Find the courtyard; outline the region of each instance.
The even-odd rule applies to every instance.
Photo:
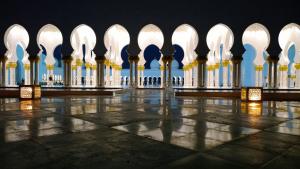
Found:
[[[299,102],[264,101],[260,103],[245,103],[237,99],[186,97],[175,97],[173,92],[157,89],[138,89],[134,90],[127,89],[113,96],[82,96],[44,97],[40,100],[19,101],[15,98],[0,98],[0,160],[2,169],[29,169],[74,168],[78,169],[85,168],[89,169],[98,168],[147,168],[151,169],[158,168],[205,168],[209,169],[216,168],[281,168],[295,169],[300,167],[300,107]]]

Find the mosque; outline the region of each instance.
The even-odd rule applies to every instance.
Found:
[[[277,56],[271,56],[267,53],[270,42],[270,33],[264,25],[259,23],[253,23],[244,30],[242,41],[244,52],[239,55],[233,55],[231,49],[234,43],[234,34],[229,25],[219,23],[212,27],[206,35],[206,40],[208,51],[207,55],[201,55],[198,46],[199,37],[197,31],[192,25],[186,24],[179,25],[173,32],[171,38],[166,39],[162,30],[154,24],[148,24],[141,28],[136,38],[130,34],[125,27],[119,24],[115,24],[109,27],[102,37],[97,37],[92,27],[82,24],[74,28],[69,39],[64,39],[59,28],[52,24],[45,25],[39,30],[37,35],[29,35],[25,27],[15,23],[7,29],[4,36],[4,44],[7,50],[1,57],[1,69],[0,84],[4,87],[14,87],[22,84],[27,85],[39,85],[47,87],[76,87],[83,88],[87,87],[120,88],[132,87],[137,88],[163,88],[167,87],[178,88],[238,88],[242,86],[285,89],[300,88],[300,26],[294,22],[283,27],[278,36],[278,41],[281,51]],[[62,45],[69,43],[74,51],[68,55],[62,55]],[[35,43],[39,49],[39,53],[28,53],[26,49],[30,43]],[[95,53],[96,42],[102,45],[99,53]]]

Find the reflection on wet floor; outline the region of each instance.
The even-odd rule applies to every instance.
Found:
[[[282,123],[277,126],[267,129],[269,131],[277,132],[285,134],[297,135],[300,136],[300,120],[298,119],[292,119],[294,120],[290,120]]]
[[[244,103],[239,100],[233,99],[206,98],[184,97],[176,97],[171,93],[166,93],[161,90],[137,90],[135,91],[128,91],[113,97],[109,96],[63,97],[43,98],[39,101],[20,101],[17,99],[0,99],[0,141],[0,145],[30,140],[38,140],[52,136],[58,137],[63,137],[68,134],[91,132],[104,127],[113,131],[120,131],[125,134],[129,133],[142,139],[154,140],[162,144],[170,144],[190,150],[205,152],[210,151],[214,152],[216,148],[221,147],[220,152],[226,143],[240,145],[239,140],[246,140],[261,133],[284,134],[295,137],[300,135],[300,104],[297,102],[283,102],[271,101],[259,103]],[[244,147],[252,147],[247,145]]]
[[[115,129],[139,135],[145,137],[150,138],[155,140],[173,144],[183,147],[188,148],[195,150],[201,150],[208,149],[221,144],[228,141],[247,135],[256,133],[261,130],[243,127],[233,127],[229,125],[224,124],[205,121],[197,121],[192,119],[182,118],[177,120],[157,121],[152,121],[133,123],[112,127]]]
[[[24,120],[26,119],[20,120],[18,120],[6,121],[4,128],[5,128],[5,134],[4,132],[6,142],[12,142],[16,141],[27,140],[31,138],[43,136],[47,136],[65,133],[70,132],[79,132],[92,130],[96,129],[96,125],[90,122],[75,118],[72,118],[68,119],[68,122],[64,119],[61,119],[53,117],[43,117],[39,119]],[[65,129],[66,125],[69,125],[68,129]]]
[[[176,98],[170,94],[159,91],[138,90],[113,97],[76,97],[44,98],[40,101],[25,101],[19,102],[18,99],[1,99],[1,114],[0,118],[4,120],[6,137],[7,141],[20,140],[21,138],[28,139],[32,134],[29,130],[36,130],[36,136],[44,136],[64,133],[66,125],[70,132],[91,130],[95,129],[95,124],[103,124],[124,131],[157,140],[171,143],[185,147],[198,147],[185,144],[198,144],[191,140],[198,140],[202,139],[201,144],[206,142],[210,145],[214,143],[218,144],[251,134],[256,133],[263,129],[275,132],[300,135],[299,120],[294,120],[300,116],[300,106],[295,102],[275,102],[275,101],[259,103],[243,103],[238,100],[222,99],[188,98],[180,97]],[[73,116],[71,119],[67,116]]]

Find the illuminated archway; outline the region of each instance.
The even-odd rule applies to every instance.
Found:
[[[28,33],[24,27],[20,25],[16,24],[14,24],[7,29],[4,36],[4,43],[7,49],[6,53],[4,54],[6,55],[8,60],[6,66],[6,76],[5,82],[6,80],[6,86],[15,86],[20,83],[24,80],[25,85],[30,83],[30,69],[29,62],[28,58],[29,56],[26,50],[28,46],[29,42],[29,37]],[[23,70],[25,70],[25,73],[23,77],[23,74]]]
[[[115,24],[108,28],[104,35],[104,42],[107,52],[105,53],[106,61],[105,66],[106,64],[106,84],[104,85],[108,86],[106,87],[113,86],[119,87],[121,84],[121,73],[123,60],[122,59],[121,54],[125,46],[127,46],[130,42],[130,37],[128,31],[122,26],[118,24]]]
[[[142,87],[144,84],[144,71],[145,67],[144,67],[146,62],[145,53],[146,49],[149,49],[149,46],[152,45],[156,46],[159,50],[159,53],[163,45],[164,41],[164,37],[162,32],[160,28],[153,24],[148,24],[141,29],[138,35],[138,43],[139,47],[141,50],[139,54],[138,71],[138,79],[140,79],[138,83],[138,87]],[[160,60],[160,66],[162,66],[162,62]],[[163,74],[163,73],[161,70],[161,78]],[[162,55],[163,54],[161,54],[160,59]]]
[[[234,41],[234,36],[232,31],[227,25],[223,24],[217,24],[210,29],[207,35],[206,41],[209,49],[210,50],[207,57],[208,58],[207,63],[207,86],[210,87],[217,87],[217,88],[221,86],[225,87],[229,87],[231,84],[231,67],[230,60],[232,56],[232,54],[230,50],[232,48]]]
[[[291,23],[282,28],[284,29],[280,31],[278,39],[279,43],[279,44],[282,50],[279,57],[278,77],[279,81],[279,87],[282,88],[294,87],[294,83],[295,83],[295,87],[299,88],[300,86],[300,48],[299,50],[300,42],[300,28],[299,24]]]
[[[78,26],[72,31],[70,39],[73,50],[72,57],[73,57],[72,64],[72,85],[75,86],[81,86],[85,84],[88,86],[95,86],[96,84],[96,69],[95,54],[93,50],[96,44],[96,37],[95,33],[92,28],[84,24],[82,24]],[[82,74],[82,67],[85,66],[85,80],[83,75]]]
[[[51,24],[47,24],[40,29],[37,36],[37,43],[40,49],[39,56],[41,59],[41,65],[46,65],[46,73],[42,75],[42,80],[48,85],[52,86],[54,82],[61,81],[62,79],[62,75],[55,75],[54,70],[55,65],[56,61],[54,54],[57,49],[60,49],[63,41],[62,33],[60,31],[57,27]],[[59,57],[61,57],[61,51],[59,51],[60,55]],[[59,59],[61,58],[56,58]]]
[[[197,80],[192,80],[197,78],[197,64],[196,59],[197,55],[195,51],[196,48],[198,44],[199,39],[198,38],[198,34],[194,27],[190,25],[186,24],[182,24],[176,28],[172,36],[172,44],[180,46],[182,48],[184,55],[182,62],[183,63],[184,81],[184,87],[188,87],[197,86],[196,81]]]
[[[252,79],[252,83],[248,83],[245,85],[249,86],[253,86],[254,85],[259,87],[263,87],[264,85],[264,67],[265,61],[268,56],[267,49],[269,45],[270,41],[270,36],[269,32],[267,28],[261,24],[257,23],[255,23],[247,27],[243,34],[242,40],[244,47],[246,51],[243,56],[245,59],[244,63],[245,62],[250,59],[246,58],[248,57],[253,58],[254,56],[253,63],[245,63],[248,64],[243,66],[249,68],[243,72],[244,78],[250,78],[254,76],[255,78]],[[253,70],[254,67],[254,72]]]

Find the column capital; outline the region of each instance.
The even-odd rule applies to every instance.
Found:
[[[242,62],[243,58],[241,57],[232,57],[231,61],[233,62],[231,63],[240,64]]]
[[[164,55],[162,58],[163,63],[168,63],[166,62],[172,61],[173,57],[169,55]]]
[[[201,64],[206,63],[207,59],[206,56],[202,56],[198,55],[196,59],[196,62],[197,60],[198,64]]]
[[[279,60],[279,58],[274,56],[268,56],[266,60],[270,63],[270,62],[275,63],[277,63]]]
[[[69,55],[64,55],[66,56],[63,56],[62,60],[66,63],[70,63],[73,59],[73,57]]]
[[[138,56],[134,56],[133,59],[133,60],[136,64],[139,60],[139,57]]]
[[[37,62],[37,64],[40,60],[39,56],[35,55],[30,55],[28,59],[29,59],[30,63]]]
[[[8,58],[6,57],[8,56],[3,55],[1,56],[0,57],[0,62],[6,62]]]
[[[106,57],[101,55],[100,57],[99,55],[95,57],[96,62],[99,63],[104,63],[106,59]]]
[[[130,55],[128,56],[128,60],[131,64],[134,60],[134,56]]]

